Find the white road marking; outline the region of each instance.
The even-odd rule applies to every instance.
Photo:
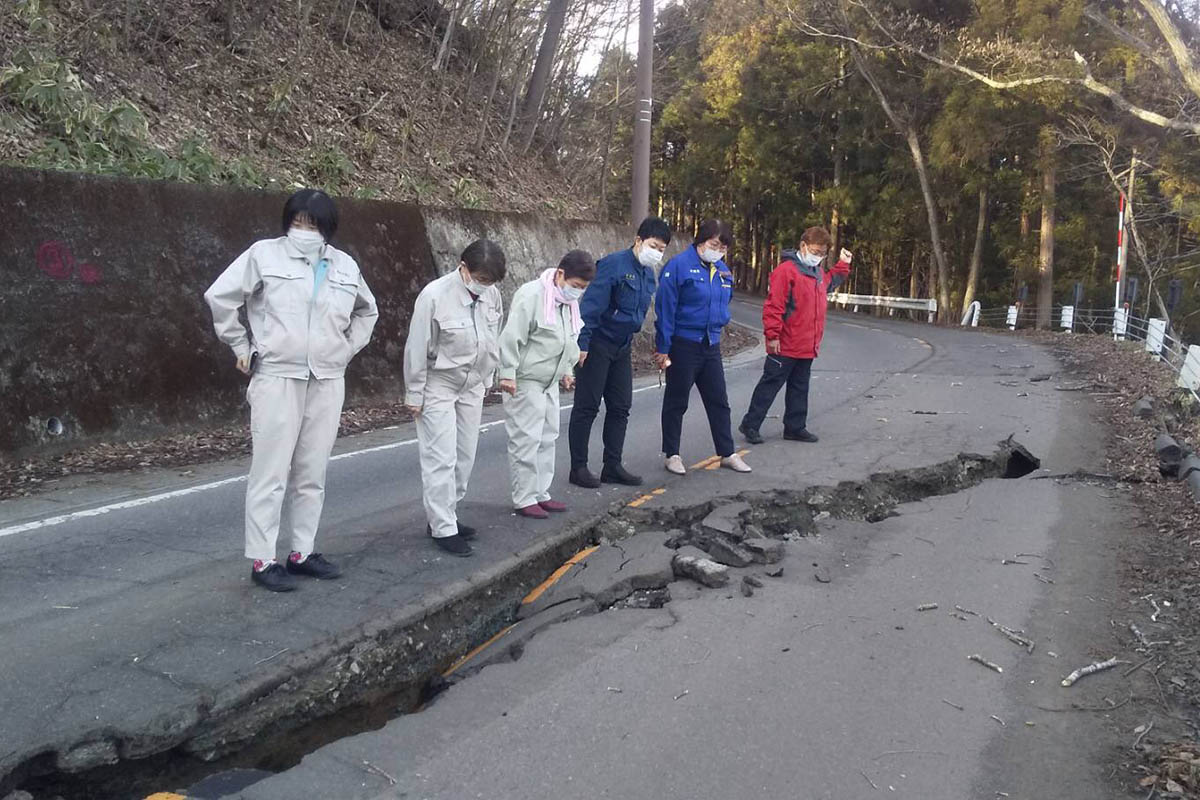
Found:
[[[113,512],[140,507],[199,493],[246,481],[245,474],[216,481],[73,512],[44,518],[0,529],[0,538],[55,526],[82,519],[100,516]],[[364,448],[332,456],[331,461],[338,461],[364,455],[396,449],[418,443],[416,438]],[[502,418],[480,426],[481,433],[493,427],[503,424]],[[659,388],[656,383],[633,390],[635,394],[645,391]],[[569,411],[574,404],[561,406],[561,412]]]

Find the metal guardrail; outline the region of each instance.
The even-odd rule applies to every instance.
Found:
[[[1143,342],[1145,351],[1157,358],[1175,374],[1178,386],[1189,391],[1200,401],[1200,345],[1184,343],[1165,319],[1138,317],[1126,309],[1097,309],[1056,306],[1052,309],[1051,320],[1053,329],[1071,333],[1086,333],[1111,336],[1118,341]],[[1036,324],[1036,309],[1015,306],[979,310],[974,314],[964,315],[963,326],[1007,327],[1010,331]]]
[[[860,307],[877,308],[887,308],[891,314],[896,310],[913,311],[927,314],[927,321],[932,323],[936,317],[937,309],[937,301],[933,299],[910,298],[882,296],[857,295],[838,293],[830,295],[829,300],[833,304],[845,309],[850,306],[852,311],[858,312]]]

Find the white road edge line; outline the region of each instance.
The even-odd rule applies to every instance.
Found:
[[[0,529],[0,538],[59,525],[81,519],[99,516],[113,512],[149,505],[246,481],[245,474],[212,482],[142,497],[41,519]],[[396,449],[418,443],[416,438],[364,448],[332,456],[331,461],[338,461],[358,456]],[[504,423],[502,418],[480,426],[480,433]],[[659,388],[656,383],[632,390],[636,393]],[[573,408],[573,403],[561,407],[560,411],[565,412]]]

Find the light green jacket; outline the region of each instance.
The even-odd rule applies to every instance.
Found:
[[[544,389],[549,388],[570,372],[577,363],[580,352],[577,342],[577,336],[572,329],[572,316],[570,307],[564,304],[556,305],[557,318],[554,324],[547,323],[544,313],[544,286],[538,278],[521,286],[514,295],[510,305],[509,316],[500,335],[500,364],[497,375],[500,380],[515,380],[519,390],[523,383],[532,383]]]

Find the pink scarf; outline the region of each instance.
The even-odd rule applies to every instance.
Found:
[[[577,334],[581,331],[583,324],[579,307],[578,301],[568,300],[556,284],[554,279],[558,268],[551,268],[544,271],[540,276],[540,280],[544,288],[544,316],[547,324],[554,325],[558,323],[557,305],[567,305],[571,308],[572,324],[572,333]]]

